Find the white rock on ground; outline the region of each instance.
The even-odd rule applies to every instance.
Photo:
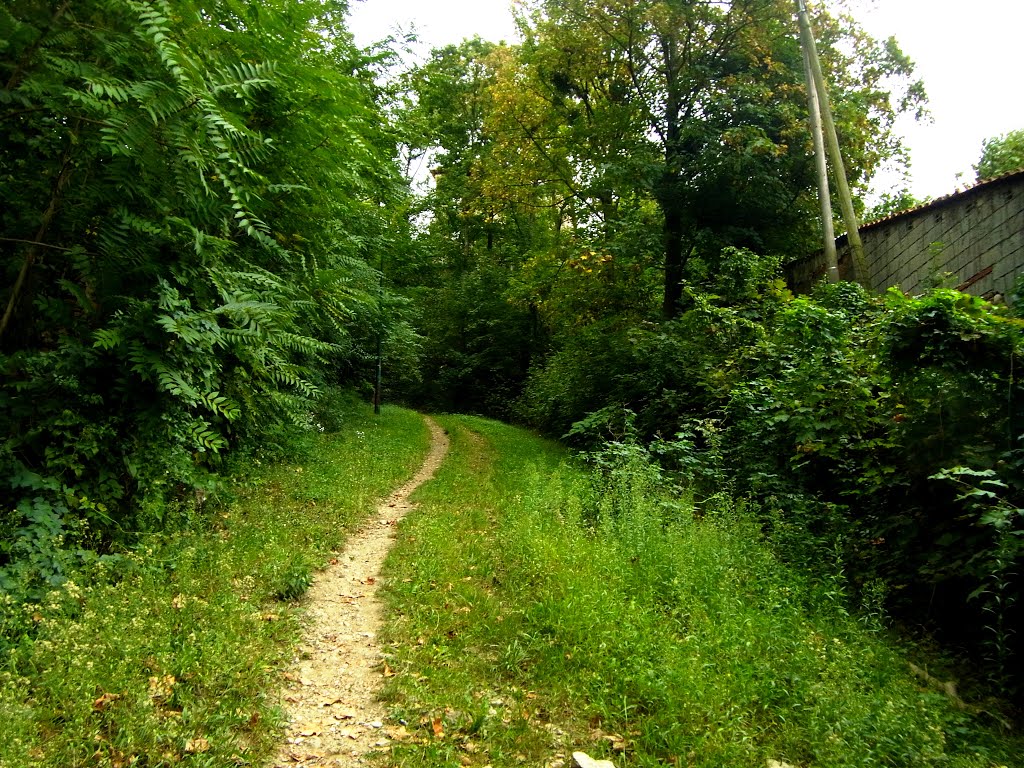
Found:
[[[615,768],[614,764],[610,761],[606,760],[597,760],[582,752],[574,752],[572,756],[571,768]]]

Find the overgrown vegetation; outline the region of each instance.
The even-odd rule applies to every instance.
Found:
[[[839,556],[854,605],[867,592],[909,625],[937,632],[974,660],[986,659],[1004,691],[1021,690],[1021,662],[1010,660],[1020,623],[1024,425],[1018,360],[1024,328],[1012,311],[943,289],[915,299],[893,292],[876,298],[850,285],[823,288],[811,297],[793,297],[782,280],[781,263],[814,250],[815,197],[800,62],[785,3],[555,3],[527,2],[520,17],[524,44],[505,48],[474,40],[440,50],[408,76],[402,122],[410,148],[435,162],[415,269],[404,275],[424,335],[422,384],[402,390],[412,403],[516,419],[585,450],[628,438],[650,447],[682,486],[708,496],[721,491],[754,501],[765,533],[789,562],[808,569]],[[817,3],[816,19],[853,184],[862,188],[882,161],[898,161],[902,151],[889,132],[897,114],[918,111],[924,95],[896,41],[871,41],[852,20]],[[880,216],[914,204],[905,194],[882,202]]]
[[[0,588],[16,600],[37,599],[64,580],[73,551],[103,549],[175,525],[175,504],[190,498],[198,509],[215,493],[229,454],[255,451],[288,423],[312,427],[312,401],[330,387],[355,386],[378,337],[413,339],[396,300],[381,290],[373,265],[401,232],[383,205],[401,203],[403,187],[392,159],[394,143],[376,105],[375,62],[354,49],[342,24],[344,2],[225,3],[95,0],[57,3],[21,0],[0,9],[0,198],[0,271],[4,276],[0,345]]]
[[[619,327],[613,345],[588,332],[565,344],[530,380],[522,404],[524,415],[535,424],[591,450],[606,440],[645,442],[682,484],[703,495],[724,491],[756,501],[765,533],[788,561],[813,571],[821,562],[840,557],[849,588],[857,594],[884,586],[888,608],[993,662],[989,672],[1005,682],[1020,674],[1011,639],[1019,632],[1024,492],[1024,420],[1019,362],[1024,346],[1024,323],[1005,309],[948,289],[911,299],[894,290],[878,298],[851,284],[821,287],[813,297],[793,297],[774,276],[770,261],[736,250],[725,253],[710,278],[687,287],[688,303],[678,320],[668,324]],[[600,359],[601,377],[590,377],[579,361]]]
[[[365,408],[347,413],[344,432],[304,436],[296,447],[302,458],[279,464],[258,462],[248,480],[237,488],[238,499],[178,534],[146,536],[137,548],[110,555],[67,573],[65,582],[48,590],[38,604],[20,605],[5,594],[0,605],[0,763],[7,768],[23,766],[84,766],[260,765],[274,748],[280,725],[275,694],[283,664],[290,660],[300,627],[292,601],[303,593],[314,571],[326,565],[329,554],[343,545],[347,530],[374,509],[375,501],[411,477],[425,454],[430,437],[421,417],[406,410],[386,408],[379,419],[367,416]]]
[[[1018,129],[999,136],[991,137],[983,142],[981,154],[978,163],[974,168],[979,182],[987,181],[999,176],[1024,169],[1024,129]]]
[[[544,765],[577,749],[613,757],[616,765],[752,766],[776,759],[793,765],[990,766],[1014,762],[1019,746],[1000,731],[998,711],[989,702],[960,709],[944,690],[912,675],[906,655],[888,644],[877,612],[850,616],[840,554],[821,561],[813,573],[787,564],[763,541],[757,509],[721,494],[693,499],[670,488],[670,478],[640,445],[622,442],[592,455],[592,469],[568,462],[563,451],[521,431],[480,419],[445,419],[453,435],[453,452],[435,481],[418,492],[419,507],[401,524],[399,541],[387,564],[392,621],[388,636],[394,645],[389,699],[412,735],[392,753],[393,765]],[[935,682],[949,671],[933,669]]]
[[[0,644],[11,654],[3,705],[22,747],[56,765],[93,747],[115,764],[131,752],[203,755],[201,711],[237,734],[236,708],[225,677],[192,654],[191,626],[238,621],[269,642],[279,625],[256,622],[253,605],[301,595],[327,529],[313,528],[270,553],[278,523],[221,516],[230,495],[227,477],[248,460],[286,453],[292,428],[359,439],[360,426],[344,422],[350,392],[364,390],[378,349],[393,394],[421,407],[513,417],[590,454],[602,482],[568,469],[508,489],[517,504],[465,512],[501,551],[478,556],[510,581],[492,585],[548,608],[493,609],[523,636],[499,646],[508,680],[562,681],[549,706],[585,701],[647,760],[690,759],[672,718],[706,739],[699,759],[775,758],[848,765],[847,732],[873,745],[867,763],[982,765],[988,747],[971,712],[958,715],[914,691],[888,653],[861,636],[844,611],[893,616],[943,639],[996,685],[970,691],[971,702],[1024,690],[1020,642],[1024,548],[1024,418],[1021,407],[1022,287],[1012,310],[951,291],[873,296],[845,283],[795,298],[780,279],[779,264],[812,248],[816,205],[799,49],[789,1],[531,0],[518,6],[523,43],[505,47],[474,39],[442,50],[397,78],[387,47],[359,52],[344,27],[345,0],[238,2],[143,0],[14,1],[0,8],[0,394]],[[863,192],[878,166],[904,155],[892,125],[922,107],[925,93],[896,42],[869,38],[851,18],[821,2],[813,16],[853,186]],[[775,653],[784,691],[770,690],[764,656],[750,656],[745,681],[707,672],[739,655],[739,621],[761,628],[749,653]],[[265,560],[259,589],[215,573],[244,539],[239,568]],[[398,166],[431,165],[431,189],[415,199]],[[60,673],[74,655],[100,654],[97,678]],[[714,592],[680,557],[689,550],[730,589]],[[567,543],[602,560],[555,565],[552,550]],[[1013,135],[986,145],[986,168],[1012,158]],[[144,658],[120,652],[120,626],[154,649]],[[249,697],[262,684],[268,662],[256,662],[237,685]],[[558,667],[543,649],[579,641],[574,663]],[[705,686],[687,704],[666,688],[689,676]],[[434,604],[421,576],[446,564],[411,563],[413,584]],[[152,626],[125,595],[152,594]],[[811,702],[778,721],[777,698]],[[587,644],[602,632],[617,630],[608,654]],[[510,714],[510,740],[535,732]],[[247,747],[224,736],[216,759]],[[38,700],[17,698],[23,679],[39,689]],[[66,731],[70,740],[51,750],[41,742]],[[227,630],[202,648],[230,648]],[[724,619],[720,637],[700,611]],[[477,699],[463,708],[492,721]],[[850,676],[829,688],[832,667]]]

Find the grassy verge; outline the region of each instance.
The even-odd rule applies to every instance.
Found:
[[[653,469],[639,461],[626,461],[601,481],[568,464],[556,447],[514,429],[478,419],[450,418],[443,422],[453,435],[453,452],[434,482],[418,491],[419,508],[401,523],[399,541],[387,564],[392,677],[386,692],[395,718],[405,723],[410,737],[392,748],[391,763],[402,766],[556,766],[576,749],[613,759],[617,766],[682,766],[751,768],[775,760],[795,766],[946,766],[992,768],[1016,763],[1022,740],[1003,734],[987,712],[959,709],[942,693],[919,682],[879,628],[845,615],[840,597],[826,582],[809,583],[776,561],[743,510],[725,500],[703,506],[699,515],[687,503],[667,503],[657,492]]]
[[[289,601],[304,592],[312,573],[345,541],[346,529],[372,509],[375,500],[406,480],[418,467],[429,444],[429,434],[420,416],[400,409],[386,409],[380,418],[350,414],[344,433],[309,436],[303,463],[266,468],[243,490],[239,501],[189,532],[170,537],[154,537],[137,550],[75,576],[30,613],[35,629],[0,658],[0,767],[25,766],[229,766],[261,765],[275,737],[278,716],[271,696],[298,629],[297,612]],[[7,605],[7,616],[20,607]]]

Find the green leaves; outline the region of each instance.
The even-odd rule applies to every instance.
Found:
[[[986,139],[983,143],[981,156],[977,164],[974,168],[979,182],[993,179],[1005,174],[1024,169],[1024,129],[1019,129],[1003,135]]]
[[[11,438],[0,452],[0,476],[16,477],[30,468],[58,488],[72,477],[84,496],[109,506],[109,521],[97,517],[96,538],[141,528],[133,520],[168,495],[206,484],[229,452],[260,445],[286,424],[310,425],[313,402],[325,385],[354,386],[375,336],[393,326],[407,334],[403,321],[380,309],[390,301],[375,269],[383,249],[395,254],[403,236],[385,231],[393,217],[386,205],[400,198],[393,139],[374,99],[373,78],[341,24],[340,4],[273,0],[257,5],[155,0],[83,0],[58,6],[39,0],[21,0],[0,12],[0,194],[7,203],[0,212],[0,301],[10,305],[10,324],[0,334],[0,426]],[[16,508],[26,491],[0,483],[0,508]]]

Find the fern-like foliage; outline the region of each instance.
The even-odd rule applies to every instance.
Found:
[[[386,207],[401,191],[393,161],[394,141],[373,99],[373,78],[341,25],[345,3],[274,0],[258,3],[145,0],[17,0],[0,8],[0,264],[0,309],[10,309],[0,333],[0,425],[10,437],[0,451],[0,476],[38,478],[32,485],[0,483],[0,509],[17,509],[26,494],[51,494],[56,505],[67,487],[107,503],[101,516],[96,506],[61,507],[61,515],[82,515],[107,535],[143,526],[134,511],[164,496],[204,482],[228,451],[253,446],[284,423],[308,425],[312,402],[324,385],[351,382],[371,343],[388,325],[376,264],[388,242]],[[6,556],[0,532],[0,570]]]

